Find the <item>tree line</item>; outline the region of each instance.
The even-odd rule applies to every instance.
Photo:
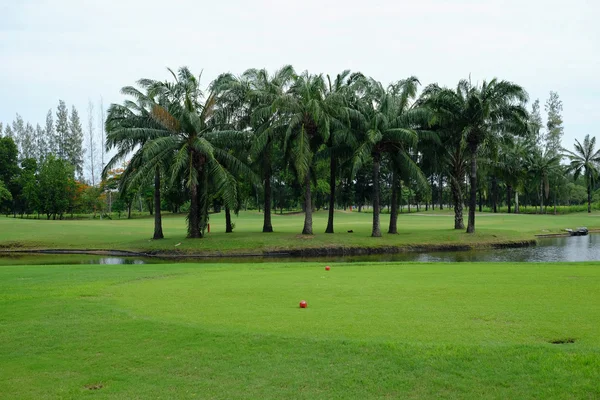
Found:
[[[146,208],[155,214],[155,239],[163,238],[161,210],[187,211],[188,237],[204,237],[210,213],[225,209],[227,233],[234,230],[230,215],[249,205],[264,212],[263,232],[273,232],[272,211],[300,207],[305,214],[302,234],[312,234],[312,210],[327,207],[329,214],[326,233],[334,233],[334,209],[371,204],[373,216],[372,236],[381,236],[380,214],[386,205],[390,213],[389,233],[397,233],[397,220],[403,206],[450,207],[455,211],[454,228],[464,229],[463,205],[468,205],[467,232],[475,232],[475,210],[486,206],[496,213],[501,206],[508,212],[519,212],[523,206],[534,206],[538,212],[546,212],[547,206],[587,202],[589,212],[597,185],[599,154],[595,149],[595,139],[588,136],[572,150],[562,149],[562,102],[553,91],[544,105],[548,121],[543,125],[538,99],[527,108],[528,94],[518,84],[496,79],[476,83],[462,79],[454,89],[433,84],[421,88],[415,76],[386,85],[362,74],[345,71],[335,76],[297,72],[288,65],[272,73],[264,69],[249,69],[239,76],[224,73],[203,89],[199,78],[182,67],[167,81],[144,79],[121,90],[129,99],[109,107],[105,123],[106,149],[115,153],[104,167],[101,183],[91,182],[90,188],[101,187],[101,193],[116,191],[116,200],[130,210],[135,200],[144,197]],[[77,161],[64,157],[76,169]],[[22,161],[29,153],[21,150]]]
[[[98,189],[92,189],[96,184],[95,176],[99,175],[102,169],[104,160],[104,145],[98,145],[104,142],[104,113],[101,101],[98,119],[101,123],[99,128],[94,125],[93,105],[90,100],[87,129],[87,133],[84,129],[78,110],[73,106],[69,109],[64,100],[59,100],[55,114],[51,108],[46,115],[45,125],[26,123],[18,113],[12,123],[0,124],[0,169],[2,176],[0,183],[0,210],[14,215],[35,213],[62,218],[65,212],[88,210],[85,204],[86,191],[99,193]],[[86,177],[85,172],[91,173],[91,182]]]

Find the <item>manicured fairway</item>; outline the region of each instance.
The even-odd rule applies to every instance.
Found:
[[[325,399],[338,398],[599,398],[600,389],[600,263],[544,264],[406,264],[395,263],[333,264],[331,271],[324,271],[324,264],[267,263],[263,264],[203,264],[24,266],[0,266],[0,397],[32,399],[93,397],[126,399],[173,398]],[[301,299],[308,301],[307,310],[297,307]],[[550,344],[554,341],[575,341],[567,344]]]
[[[453,213],[401,214],[398,223],[399,235],[384,234],[382,238],[370,238],[372,214],[340,211],[336,213],[335,234],[324,234],[327,221],[327,213],[322,211],[314,214],[314,236],[299,235],[302,229],[304,214],[273,215],[274,233],[261,234],[263,215],[256,212],[242,212],[239,217],[234,217],[235,231],[229,234],[225,233],[224,213],[211,215],[211,232],[205,239],[186,239],[185,216],[166,214],[163,220],[165,239],[157,241],[150,240],[153,230],[153,220],[149,218],[126,220],[90,220],[68,221],[25,220],[0,217],[0,248],[93,249],[110,249],[212,254],[235,253],[239,254],[292,249],[342,247],[349,247],[469,245],[482,245],[514,241],[532,240],[535,234],[558,232],[570,227],[586,226],[591,229],[600,227],[600,213],[589,214],[585,213],[555,216],[549,215],[478,214],[476,235],[468,235],[462,230],[453,230]],[[382,219],[383,232],[387,232],[389,215],[383,214]]]

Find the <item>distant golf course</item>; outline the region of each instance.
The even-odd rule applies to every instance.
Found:
[[[400,214],[398,221],[398,235],[385,234],[380,238],[370,238],[372,214],[337,211],[335,218],[335,234],[324,234],[327,221],[327,211],[314,213],[314,236],[301,235],[303,213],[273,215],[274,233],[261,233],[262,213],[249,211],[233,217],[235,228],[234,233],[225,233],[224,213],[212,214],[210,218],[211,232],[203,239],[186,239],[185,216],[166,214],[163,218],[164,240],[151,240],[153,229],[153,219],[148,217],[133,219],[105,220],[94,219],[54,221],[0,217],[0,250],[46,249],[124,250],[146,252],[212,255],[258,254],[298,249],[365,248],[397,247],[402,250],[421,249],[438,249],[464,247],[483,247],[495,245],[521,243],[535,240],[535,235],[565,232],[564,229],[585,226],[591,229],[600,229],[600,213],[579,213],[563,215],[529,215],[477,213],[477,232],[473,235],[468,235],[462,230],[453,230],[453,214],[449,212],[435,212],[411,214]],[[387,229],[389,214],[382,214],[382,226]]]
[[[168,399],[207,398],[215,399],[416,398],[600,398],[600,270],[597,263],[543,264],[420,264],[376,263],[332,264],[329,272],[322,263],[264,264],[205,264],[17,266],[0,266],[0,394],[6,399],[96,398],[129,399],[163,398]],[[298,308],[299,300],[307,300],[307,309]]]

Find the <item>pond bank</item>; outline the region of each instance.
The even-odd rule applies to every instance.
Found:
[[[573,236],[568,232],[563,232],[559,233],[547,233],[534,235],[538,238],[551,238],[568,237]],[[600,233],[600,229],[589,229],[588,231],[590,234],[593,233]]]
[[[355,246],[313,247],[297,249],[269,250],[243,253],[229,252],[221,252],[187,253],[175,251],[157,251],[141,252],[122,250],[96,249],[0,249],[0,255],[21,254],[61,254],[66,255],[71,254],[125,257],[152,257],[177,259],[190,258],[267,257],[306,257],[339,256],[377,255],[388,254],[439,252],[467,251],[474,250],[520,248],[535,246],[537,243],[535,239],[530,240],[510,241],[491,243],[455,244],[423,244],[399,246],[359,247]]]

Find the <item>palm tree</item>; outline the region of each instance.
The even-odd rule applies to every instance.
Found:
[[[562,157],[551,150],[543,148],[540,146],[536,146],[531,148],[525,161],[527,168],[538,188],[538,194],[540,201],[540,213],[543,213],[544,205],[544,199],[548,198],[550,187],[550,177],[560,169],[560,161]]]
[[[470,183],[469,212],[467,233],[475,233],[475,214],[477,195],[477,158],[480,145],[496,135],[509,134],[518,134],[527,130],[526,122],[527,112],[522,104],[527,100],[527,95],[523,88],[510,82],[493,79],[489,82],[484,81],[480,86],[472,85],[470,81],[464,80],[460,81],[456,90],[437,88],[433,91],[436,96],[429,96],[429,101],[436,112],[436,121],[442,125],[453,125],[455,133],[459,131],[470,155]]]
[[[199,80],[185,67],[179,69],[177,75],[169,69],[176,82],[162,82],[146,79],[142,80],[138,83],[148,91],[145,107],[152,124],[134,124],[121,129],[123,135],[140,135],[151,138],[143,146],[144,162],[139,169],[139,174],[156,169],[161,165],[170,164],[171,182],[182,176],[190,193],[190,209],[188,217],[188,238],[202,238],[208,222],[208,195],[209,177],[213,181],[215,192],[221,193],[226,205],[234,209],[237,199],[237,185],[233,173],[245,170],[244,165],[222,147],[233,147],[233,144],[245,135],[235,131],[221,129],[225,126],[218,123],[215,93],[211,91],[205,100],[199,84]],[[124,92],[139,97],[138,91],[132,89]]]
[[[417,102],[420,106],[429,110],[430,119],[429,124],[431,130],[437,133],[440,139],[438,145],[439,151],[435,152],[440,156],[439,164],[445,167],[451,191],[454,214],[454,229],[464,229],[463,207],[464,203],[464,182],[467,166],[467,150],[463,135],[462,126],[464,125],[461,114],[457,112],[464,101],[463,96],[463,91],[460,84],[456,91],[447,88],[443,88],[436,84],[431,84],[426,87]]]
[[[410,156],[412,151],[413,155],[416,150],[401,143],[400,147],[407,150],[388,152],[389,164],[391,171],[391,177],[390,181],[391,187],[391,198],[390,219],[388,229],[388,234],[398,234],[397,225],[399,200],[402,190],[401,181],[409,182],[413,181],[418,185],[423,187],[427,185],[427,181],[425,176],[414,159],[414,155]],[[422,131],[416,131],[417,135],[421,135]]]
[[[531,149],[531,145],[527,144],[526,140],[519,138],[514,138],[514,140],[506,141],[501,145],[499,152],[499,156],[497,165],[500,172],[500,178],[504,181],[506,188],[506,197],[508,213],[511,213],[511,205],[513,189],[518,200],[518,189],[523,181],[526,168],[525,161]],[[515,213],[518,212],[515,204]]]
[[[336,184],[339,166],[345,159],[349,161],[357,144],[354,130],[352,125],[361,119],[357,110],[357,100],[355,84],[357,80],[362,78],[362,74],[351,74],[349,70],[346,70],[337,75],[334,81],[327,74],[327,91],[325,97],[325,102],[328,108],[335,117],[332,121],[330,134],[324,154],[329,157],[330,164],[329,168],[330,176],[329,186],[330,186],[328,217],[327,227],[325,233],[334,233],[334,215],[336,199]]]
[[[357,172],[367,160],[372,159],[373,165],[372,171],[373,189],[373,216],[372,237],[381,237],[380,218],[380,167],[383,155],[391,154],[396,167],[410,168],[410,172],[425,182],[424,177],[410,155],[410,149],[416,146],[418,139],[418,134],[415,128],[424,115],[421,109],[413,107],[412,101],[415,97],[419,82],[416,77],[411,77],[392,85],[386,90],[381,83],[371,79],[364,79],[365,91],[361,109],[364,127],[360,144],[356,150],[353,174]],[[393,184],[397,184],[397,180]]]
[[[268,233],[273,232],[271,213],[272,205],[272,192],[273,156],[274,146],[283,135],[281,126],[276,123],[282,118],[281,113],[273,112],[273,103],[286,92],[295,75],[292,65],[287,65],[271,74],[265,69],[248,69],[239,77],[227,76],[220,88],[233,94],[233,99],[238,98],[237,102],[244,105],[236,107],[245,110],[240,118],[242,123],[237,128],[241,130],[250,129],[253,137],[249,153],[253,164],[260,174],[264,189],[264,204],[263,232]]]
[[[594,183],[600,172],[600,149],[596,151],[595,148],[596,138],[594,137],[590,138],[589,133],[584,139],[583,144],[576,139],[575,142],[575,153],[564,148],[565,156],[571,161],[567,171],[573,172],[575,181],[582,175],[584,176],[587,189],[588,207],[588,213],[591,213],[591,194]]]
[[[289,157],[293,169],[304,188],[304,204],[305,218],[302,234],[313,235],[312,220],[311,177],[313,170],[313,158],[319,147],[329,139],[331,122],[334,118],[331,108],[325,100],[326,84],[322,75],[313,75],[305,72],[295,77],[293,83],[287,92],[277,98],[273,103],[272,111],[280,113],[281,117],[276,123],[276,127],[285,127],[283,146],[284,154]]]
[[[116,153],[107,164],[102,172],[105,179],[108,172],[130,154],[134,153],[120,181],[119,191],[127,191],[134,181],[146,183],[153,177],[154,181],[154,230],[153,239],[164,239],[162,228],[162,217],[160,208],[161,200],[161,170],[165,168],[163,163],[157,163],[153,169],[142,168],[145,158],[145,147],[148,142],[159,137],[163,137],[167,134],[153,118],[151,114],[152,110],[153,99],[148,95],[131,86],[122,88],[121,93],[134,97],[137,101],[126,100],[123,105],[113,104],[109,108],[105,125],[107,134],[106,139],[106,150],[117,149]]]

